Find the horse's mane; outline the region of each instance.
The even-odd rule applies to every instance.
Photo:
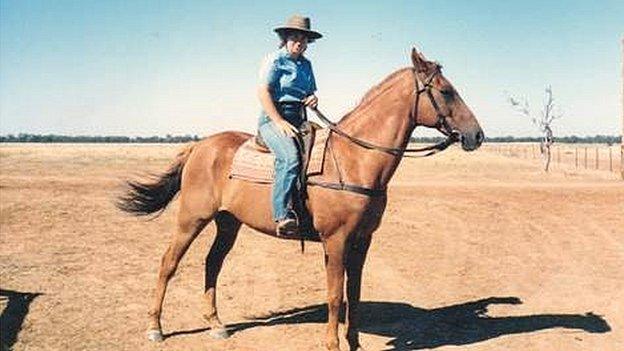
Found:
[[[398,70],[390,74],[386,77],[379,83],[370,88],[356,105],[347,113],[343,117],[341,121],[347,118],[357,111],[366,107],[380,95],[386,91],[393,86],[393,81],[399,76],[405,72],[414,68],[408,67],[398,69]]]

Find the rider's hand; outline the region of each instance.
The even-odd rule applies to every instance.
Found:
[[[318,98],[314,95],[313,94],[308,96],[303,100],[303,104],[312,108],[316,109],[318,104]]]
[[[295,137],[298,133],[298,132],[297,128],[292,125],[284,119],[279,119],[281,120],[275,121],[275,123],[282,134],[282,135],[291,137]]]

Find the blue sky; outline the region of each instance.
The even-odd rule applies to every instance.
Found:
[[[369,88],[391,72],[409,64],[409,50],[413,45],[444,65],[444,72],[476,115],[488,136],[537,134],[528,120],[512,112],[506,101],[504,91],[528,98],[536,112],[540,109],[545,85],[550,84],[564,117],[554,123],[556,135],[620,134],[622,112],[621,39],[624,35],[624,1],[614,1],[419,1],[240,1],[52,1],[0,0],[0,133],[36,133],[122,135],[209,134],[229,128],[254,132],[259,106],[254,90],[261,58],[278,44],[272,28],[284,22],[291,13],[311,15],[314,28],[326,35],[307,50],[318,79],[320,108],[335,119],[349,111]]]

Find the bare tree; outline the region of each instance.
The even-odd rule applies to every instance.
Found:
[[[511,96],[508,96],[508,101],[514,110],[518,112],[522,115],[528,117],[535,126],[539,129],[542,134],[542,139],[540,143],[540,150],[544,166],[544,171],[548,172],[551,159],[551,147],[554,141],[551,125],[554,120],[562,117],[561,112],[555,112],[555,105],[551,87],[547,86],[545,89],[545,96],[543,104],[543,108],[537,116],[531,112],[528,100],[524,98],[521,100]]]

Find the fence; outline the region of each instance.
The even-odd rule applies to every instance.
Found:
[[[615,172],[619,172],[621,161],[620,145],[588,144],[558,144],[556,143],[551,146],[551,167],[593,170]],[[484,150],[511,157],[515,157],[527,159],[541,159],[539,143],[489,143],[482,146]]]

